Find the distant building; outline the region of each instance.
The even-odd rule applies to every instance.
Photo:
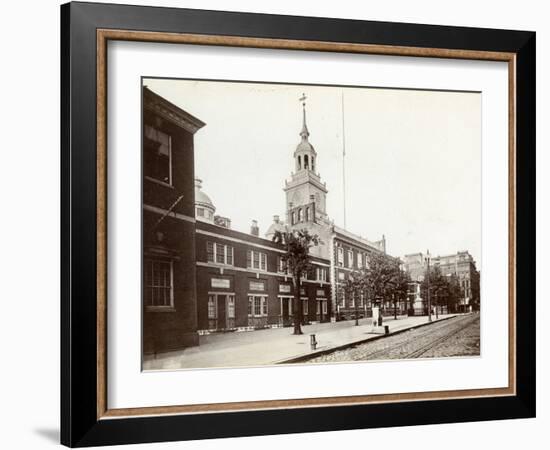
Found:
[[[468,251],[460,251],[455,254],[440,256],[430,256],[430,266],[438,266],[443,276],[456,275],[461,291],[461,297],[459,301],[459,309],[463,312],[469,312],[473,310],[479,310],[480,286],[480,276],[473,258]],[[405,255],[403,259],[405,268],[410,275],[412,282],[410,291],[414,290],[419,294],[419,284],[423,281],[427,267],[426,255],[419,253]],[[416,308],[425,307],[421,302],[425,300],[416,295]],[[412,287],[413,284],[418,285],[418,287]]]

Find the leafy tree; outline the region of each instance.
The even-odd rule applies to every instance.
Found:
[[[448,279],[448,295],[446,299],[447,307],[448,311],[455,312],[458,310],[458,304],[460,300],[461,296],[461,290],[458,278],[456,274],[452,274]]]
[[[344,291],[347,298],[354,298],[355,318],[355,325],[359,325],[358,316],[359,316],[358,301],[362,293],[364,293],[366,289],[366,275],[364,271],[355,270],[349,273],[348,277],[343,284],[342,288]]]
[[[410,276],[408,273],[402,270],[397,266],[395,266],[391,286],[393,291],[392,293],[394,310],[394,319],[397,319],[397,302],[404,300],[406,305],[408,293],[409,283],[411,281]]]
[[[293,276],[294,296],[293,308],[294,326],[294,330],[293,334],[298,335],[303,334],[301,330],[301,324],[303,319],[302,308],[300,302],[301,277],[311,269],[311,265],[309,251],[311,247],[319,245],[321,241],[318,236],[309,234],[307,229],[298,230],[294,230],[276,231],[273,237],[273,241],[284,246],[285,252],[281,257],[288,271]]]
[[[422,299],[427,299],[430,295],[430,307],[435,307],[437,312],[439,298],[446,288],[447,281],[442,274],[439,265],[434,265],[425,271],[424,279],[421,284]],[[432,314],[429,310],[427,314]]]
[[[365,287],[368,292],[371,299],[384,301],[392,297],[396,290],[396,282],[399,270],[397,262],[393,259],[381,253],[375,252],[370,255],[368,263],[368,267],[365,271],[365,279],[364,283]]]

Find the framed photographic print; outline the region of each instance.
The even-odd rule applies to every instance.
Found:
[[[62,100],[62,315],[61,319],[62,389],[62,443],[70,447],[531,417],[535,416],[535,191],[535,33],[530,32],[70,2],[61,8]]]

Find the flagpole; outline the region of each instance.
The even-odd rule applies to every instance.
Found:
[[[346,229],[346,192],[345,169],[345,154],[346,156],[345,147],[345,124],[344,101],[344,94],[342,90],[341,100],[342,116],[342,146],[343,150],[342,157],[343,155],[342,166],[343,192],[343,215],[344,215],[343,219],[344,229]]]

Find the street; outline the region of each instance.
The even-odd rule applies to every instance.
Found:
[[[373,360],[403,359],[414,358],[428,358],[462,356],[476,356],[480,354],[480,318],[478,313],[469,315],[453,317],[447,320],[439,322],[374,341],[357,345],[344,350],[339,350],[301,362],[316,363]]]
[[[368,340],[372,341],[372,347],[368,347],[367,354],[394,347],[395,358],[402,358],[412,351],[418,350],[417,345],[423,343],[428,351],[435,339],[448,335],[449,328],[460,327],[463,321],[455,322],[454,315],[439,315],[439,322],[433,317],[434,323],[428,325],[426,316],[401,316],[396,320],[386,317],[383,323],[389,327],[390,335],[386,336],[372,333],[371,319],[361,319],[358,326],[354,326],[354,321],[346,321],[308,325],[303,327],[304,335],[294,336],[290,328],[280,328],[260,330],[248,332],[216,333],[200,337],[200,345],[182,350],[153,355],[145,355],[143,363],[144,370],[166,370],[196,368],[250,366],[299,362],[347,361],[347,353],[362,348],[361,344]],[[318,344],[315,350],[310,348],[310,337],[314,333]],[[477,325],[479,329],[479,315],[457,316],[466,320],[477,318]],[[455,357],[456,349],[452,347],[444,351]],[[442,352],[444,342],[437,348]],[[345,346],[346,350],[336,350]],[[414,332],[405,331],[414,328]],[[388,358],[381,353],[381,358]],[[479,330],[476,335],[479,341]],[[411,345],[415,346],[408,350]]]

